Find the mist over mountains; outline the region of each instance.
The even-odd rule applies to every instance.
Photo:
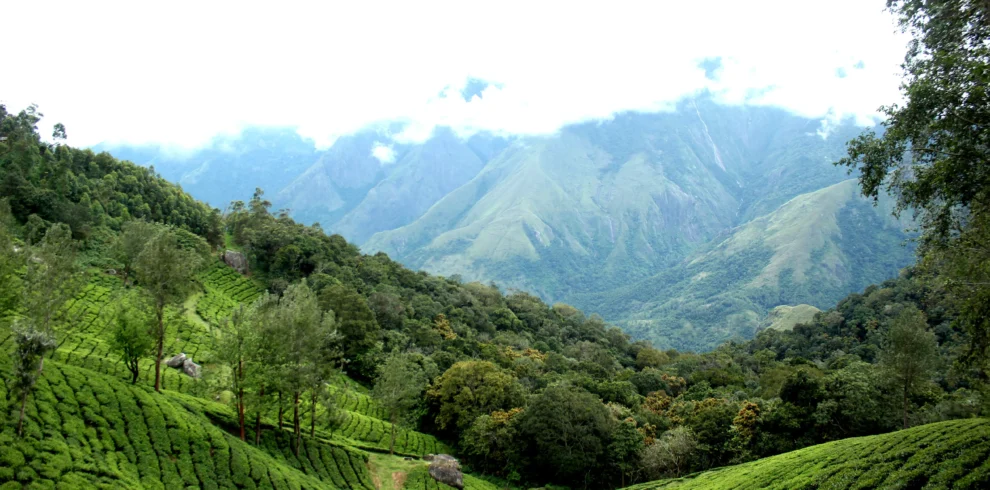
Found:
[[[415,144],[393,141],[394,127],[372,128],[340,139],[323,152],[290,129],[250,129],[236,137],[222,137],[200,150],[181,156],[156,147],[109,148],[115,156],[151,166],[195,196],[221,208],[236,199],[246,200],[260,186],[276,208],[286,208],[296,220],[313,223],[362,245],[364,252],[383,251],[410,267],[532,292],[550,301],[565,301],[616,323],[638,338],[652,339],[659,347],[708,349],[731,337],[751,337],[774,306],[808,304],[824,309],[851,292],[894,275],[913,258],[911,248],[903,246],[905,224],[891,218],[887,203],[876,206],[860,197],[850,176],[831,164],[845,154],[845,142],[862,130],[851,123],[825,126],[821,120],[802,118],[780,109],[719,105],[706,99],[683,100],[677,111],[666,113],[622,113],[611,120],[567,126],[551,137],[503,137],[482,132],[463,139],[447,128],[437,128],[428,140]]]

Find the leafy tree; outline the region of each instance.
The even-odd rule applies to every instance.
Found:
[[[455,364],[440,376],[428,394],[436,412],[435,421],[441,429],[452,430],[466,430],[477,417],[499,410],[507,410],[523,406],[524,396],[522,387],[511,374],[500,369],[489,361],[463,361]]]
[[[171,229],[165,227],[152,237],[135,260],[134,267],[139,282],[151,299],[155,313],[156,323],[153,333],[156,343],[155,366],[155,391],[161,391],[161,367],[166,329],[165,307],[183,299],[191,287],[193,274],[200,261],[200,257],[195,253],[180,247],[177,234]]]
[[[131,220],[124,224],[114,244],[113,253],[114,257],[123,265],[123,281],[126,285],[134,263],[143,250],[145,246],[156,233],[157,229],[155,225],[141,220]]]
[[[46,352],[55,348],[56,344],[54,338],[51,333],[28,326],[29,327],[15,330],[14,375],[11,385],[14,393],[20,394],[21,402],[17,430],[19,436],[23,435],[23,422],[27,400],[41,374],[43,359]]]
[[[370,308],[365,298],[356,291],[341,285],[334,285],[320,293],[320,304],[323,309],[328,309],[334,312],[336,319],[337,330],[343,338],[344,354],[349,363],[348,370],[350,374],[360,377],[371,371],[374,365],[372,353],[381,337],[380,329]]]
[[[985,164],[990,158],[986,137],[990,128],[990,51],[990,6],[984,2],[961,0],[888,0],[887,6],[898,15],[901,27],[913,37],[903,65],[902,94],[905,102],[881,108],[887,116],[882,135],[868,132],[848,143],[848,156],[837,163],[860,171],[860,181],[863,193],[876,199],[885,190],[896,197],[898,211],[911,209],[919,216],[923,245],[918,252],[937,262],[940,254],[950,252],[954,262],[984,263],[989,254],[984,241],[972,249],[960,242],[975,228],[986,230],[990,201],[990,168]],[[969,361],[985,360],[990,348],[990,304],[986,300],[985,287],[974,288],[986,275],[986,268],[979,267],[973,270],[957,267],[947,280],[956,287],[962,314],[959,319],[971,333]]]
[[[246,397],[245,390],[249,374],[251,355],[256,342],[255,324],[251,322],[246,308],[242,304],[233,310],[230,317],[222,323],[222,335],[218,336],[217,343],[213,353],[214,358],[217,363],[226,367],[229,378],[229,385],[234,394],[239,426],[239,436],[242,441],[246,440]]]
[[[411,354],[394,354],[388,358],[374,387],[374,396],[388,412],[391,425],[390,454],[394,454],[394,449],[396,437],[396,426],[408,419],[412,410],[421,402],[421,397],[428,384],[428,380],[420,365],[413,359]]]
[[[150,354],[154,346],[154,339],[150,333],[153,327],[154,322],[147,313],[148,306],[142,297],[131,297],[121,302],[122,306],[115,319],[113,333],[111,341],[111,350],[119,354],[126,367],[132,374],[131,380],[134,385],[140,373],[140,360]]]
[[[13,223],[8,199],[0,199],[0,312],[15,311],[19,305],[21,296],[21,279],[17,272],[23,264],[23,254],[16,250],[13,238],[10,229]],[[5,321],[1,317],[0,322]]]
[[[76,295],[82,283],[79,266],[76,262],[76,245],[73,241],[68,227],[62,224],[56,224],[49,228],[38,246],[29,250],[32,257],[28,262],[23,281],[21,304],[26,321],[31,322],[32,328],[47,334],[57,341],[59,335],[63,337],[75,325],[78,318],[72,316],[62,308],[67,301]]]
[[[938,360],[937,342],[933,333],[927,329],[927,322],[923,313],[914,307],[908,307],[892,320],[887,335],[881,361],[901,393],[902,403],[903,427],[908,429],[909,396],[930,379],[931,374]]]
[[[651,445],[644,447],[641,456],[642,467],[648,479],[654,479],[678,477],[688,472],[692,458],[698,447],[698,440],[690,428],[679,426],[667,431]]]
[[[473,466],[481,470],[498,474],[507,474],[514,471],[510,463],[515,458],[518,445],[516,424],[523,409],[516,408],[506,411],[497,411],[477,417],[469,428],[462,432],[460,440],[460,448]]]
[[[560,385],[548,388],[533,400],[519,418],[519,441],[524,445],[521,464],[532,477],[586,487],[600,478],[614,427],[607,409],[596,397],[585,391],[568,386]]]

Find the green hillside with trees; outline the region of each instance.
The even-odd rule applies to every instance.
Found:
[[[303,225],[270,205],[261,189],[221,212],[193,199],[149,169],[62,144],[67,130],[58,123],[50,143],[38,135],[39,114],[34,106],[15,113],[0,105],[0,435],[0,488],[216,488],[477,489],[555,487],[602,489],[628,486],[734,488],[771,483],[799,488],[980,488],[990,485],[987,463],[990,273],[986,123],[989,119],[986,85],[990,12],[980,5],[956,0],[889,2],[919,41],[906,60],[905,105],[889,107],[883,135],[867,133],[852,142],[841,164],[858,171],[860,191],[875,199],[889,192],[897,210],[915,210],[920,233],[918,263],[891,279],[868,286],[787,329],[762,329],[750,340],[724,342],[706,351],[661,350],[567,304],[547,304],[533,294],[409,270],[382,253],[366,255],[339,235],[329,235],[318,225]],[[770,250],[791,273],[817,277],[802,254],[780,245]],[[451,463],[428,462],[436,452],[458,457],[464,473],[461,486]],[[724,246],[753,243],[734,236]]]

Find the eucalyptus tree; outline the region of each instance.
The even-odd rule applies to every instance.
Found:
[[[193,286],[193,275],[201,260],[200,256],[194,251],[182,248],[175,231],[170,228],[164,227],[150,238],[134,262],[134,267],[138,281],[151,299],[156,321],[153,332],[156,343],[155,366],[155,391],[161,391],[161,368],[166,330],[166,307],[183,299]]]

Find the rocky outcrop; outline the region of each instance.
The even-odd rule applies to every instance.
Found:
[[[200,370],[201,366],[197,364],[190,359],[186,359],[182,366],[183,372],[188,376],[195,378],[200,378]]]
[[[248,262],[244,254],[236,251],[227,250],[222,253],[222,259],[226,264],[234,269],[242,275],[246,275],[249,271]]]
[[[183,353],[174,356],[167,361],[166,360],[166,365],[171,368],[180,369],[187,375],[194,378],[200,378],[201,366],[194,362]]]
[[[174,356],[167,361],[166,362],[167,366],[173,368],[182,368],[184,363],[188,358],[183,352],[179,354]]]
[[[464,489],[463,476],[457,459],[449,455],[443,454],[435,455],[429,454],[424,457],[425,460],[430,461],[429,470],[429,474],[437,481],[458,489]]]

